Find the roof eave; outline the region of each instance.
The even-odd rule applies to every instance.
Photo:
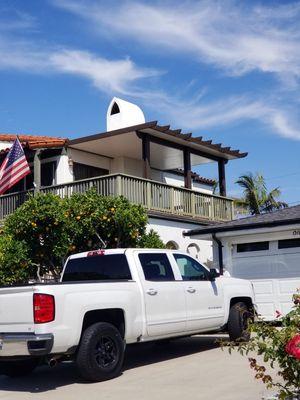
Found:
[[[294,219],[277,221],[263,222],[248,224],[239,225],[233,226],[219,226],[202,229],[197,229],[184,232],[184,236],[198,236],[216,233],[227,232],[240,231],[256,229],[263,228],[274,227],[288,225],[292,225],[300,223],[300,218],[292,218]]]
[[[190,133],[181,133],[181,129],[172,130],[169,125],[163,126],[158,125],[157,121],[152,121],[141,124],[127,127],[116,130],[101,133],[87,136],[68,141],[70,146],[90,141],[97,140],[132,132],[142,132],[162,137],[170,142],[175,141],[179,142],[184,146],[189,147],[195,150],[200,149],[207,152],[207,156],[212,155],[228,160],[246,157],[248,155],[247,151],[242,153],[238,150],[231,149],[230,147],[224,147],[220,144],[213,144],[211,140],[205,141],[200,137],[192,137]],[[163,136],[168,134],[168,137]]]

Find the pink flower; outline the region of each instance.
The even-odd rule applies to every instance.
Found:
[[[274,311],[276,312],[276,318],[278,318],[282,316],[282,313],[278,310]]]
[[[293,338],[288,341],[285,347],[285,351],[290,355],[299,360],[300,360],[300,334],[296,334]]]

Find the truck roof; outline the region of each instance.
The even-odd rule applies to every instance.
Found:
[[[69,259],[80,258],[97,255],[121,254],[123,254],[127,251],[138,251],[140,250],[148,252],[148,251],[157,252],[170,252],[174,253],[178,252],[175,250],[166,249],[136,248],[118,248],[116,249],[98,249],[74,254],[70,255]]]

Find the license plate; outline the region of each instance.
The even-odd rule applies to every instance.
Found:
[[[3,348],[3,340],[0,339],[0,350],[4,349]]]

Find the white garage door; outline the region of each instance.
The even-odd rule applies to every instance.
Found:
[[[258,312],[267,320],[271,320],[275,319],[277,310],[284,314],[290,311],[293,305],[292,300],[292,296],[300,286],[300,239],[289,239],[285,240],[238,244],[233,246],[232,263],[232,276],[251,280],[253,284],[255,292],[256,302],[258,306]]]

